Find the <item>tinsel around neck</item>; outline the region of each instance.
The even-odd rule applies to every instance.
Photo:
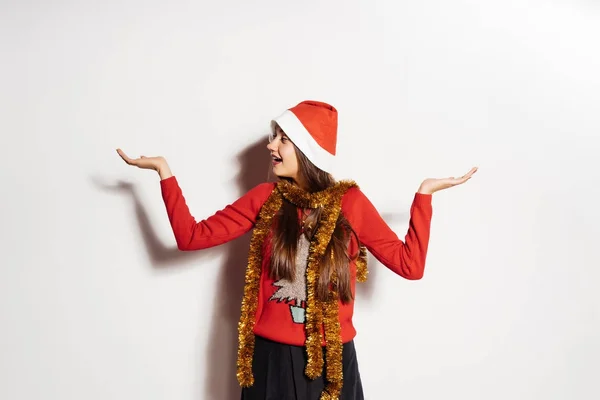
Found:
[[[318,208],[330,205],[332,201],[340,198],[350,187],[357,187],[357,184],[351,180],[342,180],[323,190],[311,193],[286,180],[283,179],[278,181],[276,187],[283,197],[298,207],[305,208]]]

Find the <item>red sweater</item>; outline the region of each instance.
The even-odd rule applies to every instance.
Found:
[[[384,265],[397,274],[407,279],[414,280],[422,278],[425,264],[430,232],[430,223],[432,214],[431,195],[416,193],[410,211],[410,220],[408,230],[404,242],[392,231],[366,196],[357,188],[351,188],[342,198],[342,212],[356,232],[361,243]],[[190,212],[175,176],[173,176],[160,181],[162,194],[171,226],[179,249],[185,251],[204,249],[219,245],[243,235],[252,229],[262,206],[274,189],[275,183],[262,183],[252,189],[236,201],[198,223]],[[274,282],[267,274],[270,258],[269,248],[263,258],[259,295],[259,302],[256,313],[255,334],[280,343],[303,346],[305,342],[303,311],[299,306],[298,301],[282,301],[291,293],[299,291],[295,284],[286,286],[284,282]],[[342,340],[345,344],[357,335],[352,322],[354,303],[344,304],[340,302],[339,313]],[[351,290],[355,294],[356,272],[355,262],[351,262],[349,266],[351,275]],[[357,254],[357,242],[353,239],[350,243],[349,250],[350,254]],[[286,294],[276,295],[277,290],[283,290]]]

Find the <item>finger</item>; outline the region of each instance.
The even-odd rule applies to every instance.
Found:
[[[127,156],[121,149],[117,149],[117,151],[118,153],[125,162],[130,165],[136,165],[136,160],[134,160]]]
[[[121,149],[117,149],[117,152],[121,158],[127,162],[127,161],[129,158]]]
[[[467,176],[472,176],[476,171],[477,173],[478,168],[477,167],[473,167],[467,174],[464,175]]]
[[[462,176],[463,177],[457,178],[463,182],[471,178],[471,177],[477,170],[477,168],[472,168],[469,172]]]
[[[462,184],[469,180],[470,178],[471,180],[471,176],[469,175],[470,176],[465,176],[459,179],[457,183],[458,184]]]

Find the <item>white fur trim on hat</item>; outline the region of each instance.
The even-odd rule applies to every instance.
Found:
[[[317,143],[302,123],[292,111],[287,110],[271,122],[272,131],[275,127],[275,123],[279,125],[282,130],[314,165],[326,172],[331,173],[335,162],[335,156],[328,152]]]

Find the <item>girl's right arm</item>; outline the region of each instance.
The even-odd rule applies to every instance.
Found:
[[[271,193],[274,187],[274,183],[264,183],[255,187],[233,203],[204,220],[197,222],[190,212],[176,178],[172,173],[164,157],[150,157],[142,156],[136,159],[129,158],[121,149],[117,149],[118,153],[127,164],[143,169],[147,169],[157,171],[160,177],[161,190],[170,223],[179,249],[188,251],[209,248],[237,238],[250,230],[256,222],[260,209]]]
[[[191,214],[185,200],[180,187],[174,175],[160,181],[161,190],[170,223],[179,249],[185,251],[204,249],[219,245],[236,238],[249,231],[255,225],[260,209],[271,193],[274,187],[273,183],[262,183],[255,187],[231,204],[207,218],[198,222]]]

